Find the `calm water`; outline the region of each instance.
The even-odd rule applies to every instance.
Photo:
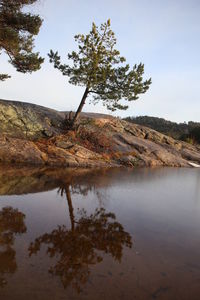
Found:
[[[106,299],[141,299],[200,300],[200,169],[152,169],[92,171],[86,170],[77,171],[71,170],[33,169],[0,167],[0,299],[5,300],[26,299],[30,300],[73,299],[101,300]]]

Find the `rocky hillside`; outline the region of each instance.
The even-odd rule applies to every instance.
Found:
[[[122,120],[105,115],[91,114],[82,114],[81,119],[76,132],[65,130],[65,117],[66,113],[60,112],[39,106],[20,102],[0,100],[0,161],[4,163],[19,163],[37,165],[84,167],[97,167],[116,166],[123,165],[132,167],[135,166],[190,166],[191,162],[200,164],[200,148],[183,142],[177,141],[156,131],[140,125],[132,124]]]

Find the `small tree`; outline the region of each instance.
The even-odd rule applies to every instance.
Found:
[[[22,12],[22,8],[26,5],[32,4],[38,0],[0,0],[0,51],[4,50],[9,57],[9,61],[16,69],[18,71],[23,73],[37,71],[44,60],[44,59],[39,56],[39,53],[33,53],[34,41],[33,36],[38,34],[42,22],[41,18],[37,15],[33,15],[29,13]],[[2,81],[11,77],[6,74],[0,74],[0,80]]]
[[[74,37],[76,42],[78,43],[78,52],[73,51],[71,54],[68,54],[68,59],[72,61],[72,65],[65,64],[61,64],[60,57],[57,52],[50,51],[49,56],[50,62],[54,64],[54,67],[60,70],[64,76],[69,76],[69,83],[86,87],[79,106],[72,121],[72,128],[79,117],[88,95],[92,95],[91,100],[95,105],[100,99],[109,110],[114,111],[117,109],[127,109],[128,105],[123,105],[118,102],[122,99],[130,101],[138,99],[138,95],[146,92],[151,84],[151,79],[143,81],[144,66],[141,62],[138,66],[135,64],[131,70],[128,64],[123,64],[126,60],[124,57],[120,56],[120,52],[115,48],[116,40],[115,35],[110,26],[110,20],[109,20],[98,28],[93,22],[92,29],[88,35],[79,34]]]

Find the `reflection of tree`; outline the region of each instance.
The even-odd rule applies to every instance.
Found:
[[[71,228],[73,232],[75,224],[74,210],[73,208],[71,196],[69,184],[67,184],[64,188],[63,186],[58,189],[58,194],[59,192],[62,197],[63,197],[65,193],[66,197],[66,200],[67,198],[69,212],[71,223]]]
[[[81,290],[81,286],[87,282],[90,272],[89,266],[99,263],[103,260],[103,253],[111,254],[116,261],[121,261],[123,250],[123,246],[132,247],[131,237],[128,233],[124,231],[123,227],[120,223],[116,221],[116,216],[112,213],[106,213],[104,208],[97,208],[94,213],[88,216],[85,210],[78,210],[79,218],[77,222],[74,216],[70,192],[69,185],[59,190],[62,196],[65,192],[68,203],[70,219],[71,219],[71,230],[67,229],[66,226],[59,226],[49,234],[45,234],[36,239],[29,247],[29,254],[31,255],[38,252],[43,244],[48,245],[47,254],[51,257],[57,257],[59,254],[59,258],[55,265],[50,268],[49,272],[55,275],[59,275],[64,287],[66,287],[71,284],[79,293]]]
[[[1,273],[0,280],[0,286],[2,286],[6,284],[7,283],[4,277],[4,274],[10,273],[10,274],[15,272],[17,268],[16,260],[15,258],[16,254],[14,249],[12,247],[14,243],[14,235],[19,234],[25,233],[26,231],[26,227],[24,223],[25,215],[22,213],[17,210],[19,209],[14,209],[11,207],[4,207],[0,212],[0,275]]]

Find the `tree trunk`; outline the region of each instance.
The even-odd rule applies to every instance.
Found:
[[[89,92],[89,87],[86,87],[85,91],[83,95],[82,99],[78,108],[72,121],[72,128],[73,128],[76,122],[79,118],[79,117],[84,105]]]

